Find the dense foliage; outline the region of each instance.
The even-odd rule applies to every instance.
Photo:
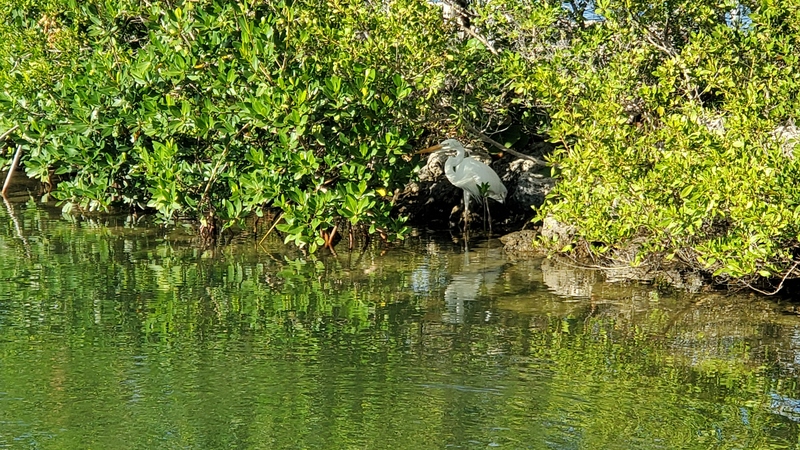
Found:
[[[0,82],[5,86],[0,101],[0,132],[21,124],[13,138],[24,147],[26,173],[45,182],[59,181],[51,194],[69,207],[104,210],[116,205],[155,209],[165,221],[181,215],[201,219],[204,229],[225,228],[266,207],[281,209],[283,222],[277,227],[299,245],[314,249],[323,242],[319,234],[345,220],[357,230],[377,232],[388,238],[403,236],[403,220],[390,217],[391,202],[382,199],[408,179],[412,166],[400,158],[410,150],[409,142],[421,134],[429,103],[443,81],[441,72],[449,57],[447,31],[433,5],[413,0],[402,0],[366,8],[360,2],[230,2],[209,0],[170,6],[169,2],[142,3],[120,1],[54,4],[41,11],[41,4],[14,4],[4,21],[6,35],[21,27],[35,33],[4,55],[4,68],[15,65]],[[38,46],[37,54],[25,54],[23,49],[32,42]],[[62,51],[52,45],[73,46]],[[43,17],[21,21],[17,17]],[[15,67],[20,58],[26,67]]]
[[[796,5],[761,2],[672,1],[663,3],[602,1],[596,3],[596,22],[581,18],[591,3],[574,2],[568,10],[552,4],[550,9],[509,0],[489,2],[475,9],[492,41],[504,46],[500,59],[507,79],[521,101],[543,105],[549,117],[547,132],[552,141],[561,144],[551,159],[560,181],[541,212],[575,228],[575,239],[567,249],[576,247],[610,263],[635,264],[674,258],[718,276],[718,280],[795,275],[800,245],[800,165],[792,151],[800,132],[794,125],[800,90],[800,16]]]
[[[0,51],[0,134],[20,125],[3,146],[22,145],[27,174],[54,184],[52,195],[69,207],[103,209],[123,205],[156,210],[165,221],[179,216],[199,219],[207,230],[221,230],[269,207],[282,211],[280,229],[289,240],[313,250],[323,244],[321,232],[339,226],[396,239],[405,233],[404,219],[391,216],[392,194],[412,176],[412,165],[405,156],[428,135],[452,134],[464,120],[508,144],[522,146],[538,134],[560,146],[550,158],[560,182],[539,213],[575,227],[574,245],[609,262],[637,263],[673,257],[726,279],[792,275],[800,240],[800,167],[792,151],[799,132],[793,121],[798,108],[800,11],[794,3],[680,0],[658,3],[610,0],[595,2],[460,1],[451,8],[458,20],[446,20],[439,4],[421,0],[367,1],[289,1],[99,2],[1,0],[0,33],[7,44]]]

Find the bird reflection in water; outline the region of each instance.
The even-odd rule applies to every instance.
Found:
[[[478,300],[489,299],[494,295],[496,286],[500,277],[511,263],[506,262],[502,254],[502,247],[487,247],[464,251],[462,256],[463,262],[460,270],[453,274],[444,292],[444,300],[446,308],[442,318],[445,323],[462,324],[467,320]],[[487,322],[491,317],[491,312],[487,310],[482,319]]]
[[[439,248],[439,244],[431,244],[424,262],[417,266],[410,275],[410,287],[417,295],[426,296],[436,293],[442,293],[445,308],[442,314],[442,321],[446,323],[461,324],[468,320],[481,300],[491,299],[497,293],[497,286],[501,276],[512,264],[506,260],[501,247],[493,247],[494,242],[488,241],[481,247],[458,254],[452,254]],[[481,320],[489,320],[491,313],[487,310],[482,316]]]

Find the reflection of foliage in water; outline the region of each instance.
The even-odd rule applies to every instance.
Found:
[[[687,302],[678,297],[637,287],[593,286],[590,300],[571,301],[544,290],[541,274],[525,263],[507,266],[493,286],[469,302],[459,324],[445,323],[444,279],[494,260],[477,250],[469,268],[463,257],[433,245],[429,252],[401,250],[305,261],[274,247],[255,253],[250,243],[204,252],[159,229],[126,226],[107,227],[51,220],[43,211],[30,206],[17,212],[28,249],[9,224],[0,235],[0,384],[7,393],[0,409],[0,447],[8,435],[49,448],[101,447],[298,448],[486,446],[493,443],[510,447],[609,448],[765,448],[798,442],[798,425],[770,408],[776,400],[800,397],[788,368],[775,362],[796,322],[783,322],[761,302],[726,300],[744,313],[721,307],[712,297]],[[433,281],[418,280],[423,265]]]

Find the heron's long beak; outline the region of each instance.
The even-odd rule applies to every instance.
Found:
[[[414,154],[425,154],[434,152],[442,149],[443,147],[440,143],[435,145],[419,151]]]

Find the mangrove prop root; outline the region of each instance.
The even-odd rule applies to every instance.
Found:
[[[18,165],[21,156],[22,150],[22,145],[17,145],[16,151],[11,165],[8,172],[2,191],[2,197],[6,198],[7,191],[10,185],[10,182],[15,171]]]

